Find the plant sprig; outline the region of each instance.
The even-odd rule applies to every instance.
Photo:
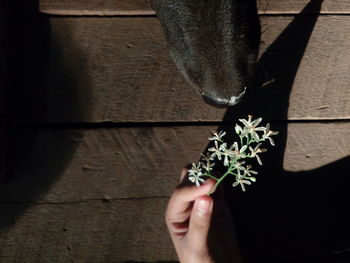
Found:
[[[193,162],[191,170],[189,168],[189,180],[198,186],[205,181],[202,177],[208,177],[217,181],[212,192],[214,192],[218,185],[228,176],[233,176],[235,180],[233,184],[233,187],[240,185],[243,191],[245,191],[245,185],[249,185],[257,179],[251,175],[255,175],[259,172],[251,170],[252,165],[246,164],[246,159],[255,158],[260,165],[263,165],[259,154],[268,151],[264,148],[261,148],[262,143],[268,140],[272,146],[275,146],[274,140],[270,137],[278,134],[278,131],[271,131],[269,122],[266,126],[257,126],[261,123],[262,118],[252,120],[253,116],[248,114],[248,119],[239,119],[243,126],[236,124],[235,129],[235,134],[239,136],[239,142],[235,142],[231,145],[229,147],[223,138],[226,134],[226,132],[222,131],[213,134],[213,136],[208,139],[214,142],[214,147],[209,148],[206,155],[200,154],[202,155],[201,159],[197,164]],[[215,177],[212,172],[216,160],[222,161],[227,170],[220,178]]]

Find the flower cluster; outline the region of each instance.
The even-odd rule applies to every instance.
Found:
[[[216,180],[214,191],[226,176],[230,175],[234,176],[235,180],[233,184],[233,187],[240,185],[243,191],[245,191],[245,185],[249,185],[257,180],[253,175],[257,174],[257,172],[251,169],[251,165],[247,164],[244,159],[255,158],[260,165],[263,165],[259,154],[267,151],[265,150],[267,149],[261,148],[262,142],[268,140],[273,147],[275,144],[273,139],[271,136],[277,135],[279,132],[270,130],[270,123],[265,126],[258,126],[261,122],[263,118],[260,118],[253,120],[251,115],[249,115],[247,120],[243,119],[239,119],[243,126],[236,124],[235,129],[235,133],[239,136],[240,140],[239,142],[235,142],[229,147],[223,138],[226,134],[226,132],[222,131],[213,134],[213,136],[208,139],[214,142],[214,146],[208,149],[208,153],[205,155],[202,154],[201,160],[197,164],[193,162],[191,170],[189,168],[189,180],[194,183],[195,183],[198,188],[204,181],[203,177],[209,177]],[[222,161],[224,166],[227,167],[227,171],[219,179],[212,175],[213,168],[216,160]]]

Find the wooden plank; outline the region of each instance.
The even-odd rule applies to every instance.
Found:
[[[18,140],[16,151],[18,155],[23,151],[27,151],[25,156],[13,156],[17,161],[17,172],[11,183],[3,186],[0,192],[0,200],[14,202],[39,200],[44,201],[75,201],[79,192],[79,200],[90,200],[108,198],[148,197],[153,196],[157,197],[168,196],[178,183],[180,172],[183,166],[198,159],[199,155],[206,146],[209,131],[216,127],[202,127],[196,128],[174,127],[172,128],[131,128],[73,131],[44,131],[30,135],[26,130],[18,133],[14,139]],[[27,140],[37,140],[36,144],[23,150]],[[27,188],[28,184],[36,186]],[[41,194],[49,190],[45,195]]]
[[[158,121],[217,121],[222,119],[225,109],[219,109],[206,105],[199,94],[183,78],[168,55],[167,49],[158,20],[153,18],[61,18],[51,18],[51,65],[49,79],[48,102],[48,115],[44,121],[55,122],[97,122],[108,121],[119,122]],[[288,119],[346,119],[350,117],[349,69],[350,51],[347,47],[350,42],[350,16],[326,16],[319,18],[308,44],[296,75],[289,100],[276,102],[289,106]],[[293,19],[293,17],[280,17],[261,17],[264,32],[262,38],[261,52],[270,46]],[[300,50],[294,48],[293,41],[276,49],[277,55],[284,57],[288,53],[291,58],[299,54]],[[270,115],[271,119],[287,119],[279,110],[273,109]],[[302,25],[314,18],[303,16],[298,23]],[[288,88],[281,81],[277,89]],[[300,34],[294,30],[291,38],[298,40],[293,36]],[[281,95],[271,95],[279,99]],[[285,61],[287,68],[289,62]],[[301,26],[298,30],[304,30]]]
[[[163,213],[167,203],[167,199],[149,199],[145,200],[115,200],[107,202],[96,201],[70,204],[33,204],[23,216],[13,221],[9,215],[15,209],[26,209],[25,205],[11,204],[0,204],[0,212],[1,232],[0,239],[0,263],[17,262],[35,263],[40,262],[77,262],[92,262],[96,263],[119,262],[155,262],[161,261],[172,262],[176,260],[176,255],[167,232],[163,217]]]
[[[101,1],[85,0],[40,0],[40,11],[47,14],[62,15],[98,15],[102,16],[125,15],[154,15],[155,13],[152,9],[149,0],[105,0]],[[307,0],[286,0],[282,1],[276,0],[259,0],[258,5],[259,13],[264,14],[297,14],[302,10],[309,1]],[[346,0],[325,0],[322,5],[321,13],[327,14],[331,13],[334,14],[336,13],[340,14],[349,13],[350,9],[350,3]]]
[[[349,156],[350,152],[350,122],[345,123],[334,124],[330,123],[302,123],[288,126],[288,135],[283,167],[287,170],[295,172],[309,170],[324,166],[325,164],[334,162],[342,158]]]
[[[185,127],[123,128],[114,129],[45,131],[31,134],[26,130],[19,132],[14,139],[18,145],[16,149],[18,155],[25,152],[25,156],[14,156],[18,167],[16,174],[10,183],[0,187],[0,202],[70,202],[109,199],[157,197],[169,196],[178,182],[181,168],[192,162],[196,162],[201,154],[206,148],[211,131],[215,131],[216,126],[205,126]],[[315,171],[350,155],[350,122],[296,124],[287,125],[272,124],[273,129],[281,131],[276,149],[269,148],[271,155],[266,155],[265,159],[269,168],[273,171],[288,175],[292,172],[301,175],[300,171],[310,170]],[[29,146],[28,141],[35,141],[35,145]],[[285,139],[287,143],[285,149]]]
[[[149,0],[104,0],[100,1],[88,0],[40,0],[40,12],[48,14],[59,15],[94,15],[103,16],[126,15],[154,15],[155,13],[151,7]]]
[[[29,150],[11,183],[0,187],[0,263],[15,262],[140,262],[173,261],[176,257],[163,221],[163,213],[169,196],[177,183],[180,169],[185,163],[196,160],[206,146],[208,131],[217,128],[213,126],[186,127],[121,128],[117,129],[41,131],[36,135],[36,143],[31,148],[23,143],[35,137],[27,130],[19,131],[17,135],[18,150]],[[350,216],[344,209],[349,202],[348,186],[350,122],[333,122],[329,123],[298,123],[286,125],[271,124],[273,128],[281,131],[275,150],[270,150],[263,158],[264,165],[258,169],[260,173],[257,183],[246,194],[233,190],[233,213],[238,230],[238,237],[245,259],[281,262],[290,254],[295,258],[302,256],[318,256],[345,249],[349,239],[348,223]],[[280,171],[282,166],[298,170],[309,170],[305,172]],[[287,148],[283,147],[288,131]],[[267,172],[260,172],[267,167]]]
[[[296,14],[300,13],[305,6],[311,1],[309,0],[282,0],[284,1],[276,0],[257,0],[259,12],[262,14]],[[322,8],[320,13],[325,14],[345,14],[349,13],[350,9],[350,5],[349,1],[345,0],[324,0],[322,3]],[[309,14],[316,13],[311,11]]]

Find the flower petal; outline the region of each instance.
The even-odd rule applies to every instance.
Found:
[[[245,145],[240,149],[240,153],[244,153],[246,150],[248,146],[246,145]]]
[[[252,126],[256,127],[262,120],[262,118],[259,118],[257,119],[252,122]]]
[[[224,166],[228,166],[229,162],[228,157],[229,156],[225,155],[224,160]]]
[[[253,138],[256,142],[259,142],[260,139],[257,133],[253,131],[252,133],[251,131],[251,134]]]
[[[265,133],[266,128],[264,127],[258,127],[253,130],[258,131],[264,131]]]
[[[266,128],[266,132],[267,134],[270,130],[270,123],[267,123]]]
[[[237,124],[236,123],[235,130],[238,135],[243,132],[242,127]]]
[[[249,127],[250,127],[250,123],[246,122],[248,121],[244,119],[240,119],[238,120],[244,124],[244,126]]]
[[[237,182],[234,182],[232,186],[235,187],[239,185],[239,181],[235,181]]]
[[[251,185],[251,182],[246,180],[241,180],[241,183],[248,184],[246,185]]]
[[[259,156],[256,154],[255,156],[259,164],[262,165],[262,162]]]

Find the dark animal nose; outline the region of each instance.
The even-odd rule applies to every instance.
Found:
[[[171,56],[180,71],[189,82],[200,91],[206,103],[219,107],[226,107],[236,105],[244,94],[244,87],[249,87],[254,74],[260,41],[260,33],[261,29],[256,7],[256,0],[231,0],[209,1],[167,0],[151,0],[152,5],[155,9],[161,22],[170,51]]]
[[[246,92],[246,88],[244,88],[244,91],[240,94],[238,96],[224,97],[219,96],[215,94],[204,93],[202,94],[203,98],[203,99],[207,104],[218,107],[220,108],[233,106],[242,100],[242,98]]]

